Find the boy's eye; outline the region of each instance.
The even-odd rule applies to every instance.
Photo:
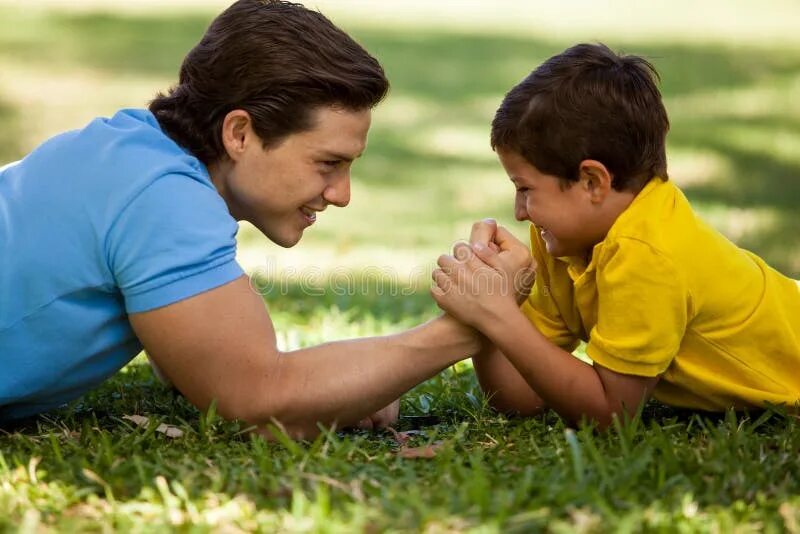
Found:
[[[326,161],[322,161],[322,164],[329,167],[335,167],[339,165],[340,161],[341,160],[324,160]]]
[[[528,192],[529,188],[525,187],[520,187],[515,190],[519,193],[523,193],[523,194]]]

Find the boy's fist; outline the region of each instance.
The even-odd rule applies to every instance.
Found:
[[[501,271],[512,285],[517,298],[517,302],[521,304],[526,299],[535,280],[535,272],[536,266],[528,246],[511,234],[506,228],[499,226],[494,219],[484,219],[473,224],[470,239],[470,243],[475,254],[486,263]]]

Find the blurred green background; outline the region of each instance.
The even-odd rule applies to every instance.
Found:
[[[300,273],[312,266],[319,275],[335,270],[379,269],[384,276],[425,278],[436,256],[468,233],[470,222],[491,215],[511,225],[518,236],[525,237],[526,227],[512,220],[513,189],[488,146],[489,122],[505,91],[547,57],[578,41],[601,41],[618,50],[647,56],[661,72],[663,92],[672,123],[668,147],[670,173],[706,219],[737,243],[756,252],[786,274],[800,278],[800,39],[792,21],[800,20],[800,3],[775,0],[760,2],[687,1],[638,3],[631,0],[600,2],[448,1],[422,2],[323,0],[306,4],[318,8],[362,42],[384,64],[393,85],[388,99],[376,110],[367,153],[355,166],[352,203],[346,210],[328,210],[298,246],[288,251],[273,246],[244,224],[240,236],[240,260],[248,268],[270,275]],[[174,84],[181,59],[227,1],[119,2],[97,0],[20,2],[4,0],[0,2],[0,162],[13,160],[58,131],[79,127],[95,116],[112,114],[118,107],[143,107],[155,93]]]

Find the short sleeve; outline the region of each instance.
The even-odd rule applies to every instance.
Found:
[[[579,343],[578,339],[569,329],[548,292],[547,287],[535,284],[530,295],[521,307],[521,311],[543,336],[556,345],[569,352],[575,349]]]
[[[561,311],[562,306],[572,306],[572,284],[563,266],[559,265],[556,260],[545,253],[543,245],[539,240],[538,232],[532,226],[531,237],[531,251],[537,266],[536,280],[528,297],[521,307],[522,312],[541,334],[553,343],[570,352],[578,346],[579,342],[578,336],[570,328]]]
[[[106,255],[109,267],[124,298],[126,311],[130,313],[142,312],[172,304],[230,282],[242,275],[243,271],[235,260],[237,223],[230,215],[224,202],[211,184],[188,175],[170,174],[156,179],[141,191],[120,213],[109,230],[106,241]]]
[[[593,361],[615,372],[646,377],[654,377],[664,372],[678,352],[687,326],[690,300],[684,277],[671,260],[646,243],[636,240],[622,239],[606,246],[599,261],[596,275],[598,298],[597,322],[591,333],[586,353]]]

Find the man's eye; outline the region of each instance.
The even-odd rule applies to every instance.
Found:
[[[519,187],[521,188],[517,188],[516,191],[523,194],[528,192],[529,188],[525,187]]]
[[[324,160],[326,161],[322,161],[322,164],[329,167],[335,167],[339,165],[340,161],[341,160]]]

